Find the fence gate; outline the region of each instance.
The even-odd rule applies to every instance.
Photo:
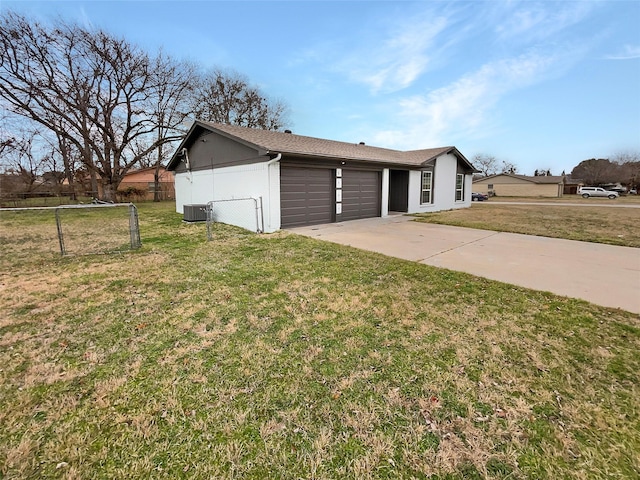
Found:
[[[132,204],[105,204],[65,205],[53,207],[7,208],[0,209],[0,219],[21,226],[22,231],[29,239],[29,249],[54,251],[54,243],[58,244],[61,255],[72,254],[76,255],[115,252],[139,248],[141,244],[137,207]],[[53,232],[48,225],[52,226],[55,218],[55,226]],[[10,242],[11,238],[7,236],[6,241]]]
[[[207,203],[207,235],[209,240],[213,240],[212,227],[215,222],[238,226],[257,233],[262,233],[264,230],[264,224],[262,206],[262,197],[255,198],[251,197],[243,198],[218,200],[214,200]]]

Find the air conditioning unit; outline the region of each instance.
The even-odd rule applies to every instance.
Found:
[[[188,205],[184,205],[184,215],[183,220],[187,222],[202,222],[207,220],[207,204],[190,204]]]

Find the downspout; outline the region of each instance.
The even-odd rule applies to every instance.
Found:
[[[190,171],[191,169],[190,163],[188,155],[188,151],[187,148],[182,148],[180,155],[184,158],[184,162],[187,169],[188,170]]]
[[[188,152],[187,148],[182,148],[182,149],[180,153],[183,158],[186,168],[190,175],[189,174],[189,179],[190,183],[193,183],[190,161],[188,156]]]
[[[266,165],[267,167],[281,160],[282,154],[280,153],[278,153],[277,156],[270,160]]]
[[[266,163],[266,165],[268,176],[268,183],[269,205],[270,210],[269,215],[269,226],[271,229],[271,199],[272,201],[271,189],[270,166],[280,161],[282,157],[282,153],[278,153],[275,157]],[[264,222],[263,224],[263,233],[264,231]],[[262,212],[263,217],[264,219],[264,212]]]

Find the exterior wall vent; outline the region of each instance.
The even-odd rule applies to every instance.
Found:
[[[183,220],[186,222],[203,222],[207,220],[207,204],[190,204],[188,205],[184,205],[184,215]]]

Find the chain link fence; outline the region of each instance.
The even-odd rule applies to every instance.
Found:
[[[62,255],[82,255],[102,253],[113,253],[139,248],[141,244],[137,208],[132,204],[92,204],[90,205],[67,205],[55,207],[11,208],[0,209],[0,244],[4,254],[25,255],[39,253],[52,253],[57,252]]]
[[[261,197],[256,198],[248,197],[235,199],[215,200],[207,203],[207,235],[209,240],[213,239],[212,227],[215,222],[224,223],[237,226],[261,234],[264,230],[264,223]]]

